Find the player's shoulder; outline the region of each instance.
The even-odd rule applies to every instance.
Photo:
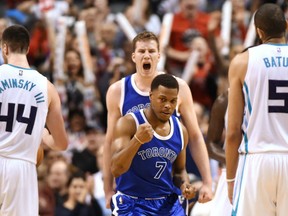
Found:
[[[175,76],[174,76],[178,82],[179,84],[180,85],[187,84],[182,78]]]
[[[117,122],[117,126],[118,124],[121,128],[126,130],[127,128],[128,126],[128,128],[132,127],[134,128],[136,124],[135,120],[136,116],[131,113],[129,113],[125,114],[126,115],[120,117]]]
[[[186,81],[179,77],[175,76],[174,76],[176,79],[179,85],[179,90],[180,92],[184,92],[186,91],[190,92],[190,89]],[[179,95],[181,98],[181,93]]]
[[[121,79],[117,81],[109,86],[108,91],[108,93],[112,94],[119,93],[121,91],[123,79]]]
[[[107,108],[108,106],[110,111],[112,109],[115,110],[119,108],[119,104],[121,99],[122,91],[122,80],[123,79],[119,80],[109,86],[106,96],[106,98]]]
[[[229,77],[241,77],[241,80],[244,79],[245,76],[247,71],[249,60],[249,54],[248,49],[247,51],[237,54],[232,60],[229,67]]]
[[[235,56],[232,60],[231,64],[238,65],[244,64],[248,64],[249,53],[247,49],[246,51],[240,53]]]

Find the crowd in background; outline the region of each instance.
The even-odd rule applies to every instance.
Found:
[[[77,211],[79,215],[111,215],[110,210],[106,209],[103,189],[102,170],[102,160],[103,148],[107,123],[107,113],[105,99],[107,89],[111,84],[125,76],[135,72],[135,64],[131,61],[132,44],[127,35],[117,21],[117,14],[122,13],[131,24],[135,32],[150,31],[160,37],[163,18],[168,13],[173,13],[173,20],[168,45],[160,50],[166,57],[165,65],[161,70],[179,77],[184,77],[184,71],[189,70],[187,81],[192,93],[199,124],[205,138],[207,134],[210,110],[215,99],[228,88],[227,74],[230,59],[244,49],[251,19],[255,10],[262,4],[268,2],[278,3],[286,11],[287,2],[283,0],[273,1],[231,0],[232,4],[231,30],[228,52],[224,50],[225,42],[221,33],[224,18],[222,10],[225,0],[121,0],[26,0],[5,0],[0,3],[0,36],[4,28],[12,24],[22,24],[30,31],[31,43],[28,58],[30,65],[51,80],[57,88],[62,102],[62,109],[69,137],[69,148],[64,152],[56,152],[46,149],[44,161],[38,168],[40,204],[40,216],[57,215],[65,216],[70,214],[64,206],[73,211]],[[187,163],[187,168],[193,179],[198,180],[199,174],[193,165],[193,161],[188,156]],[[197,62],[190,68],[186,67],[193,52],[197,51]],[[216,182],[218,176],[216,163],[213,175]],[[256,37],[251,45],[258,42]],[[4,63],[0,55],[0,64]],[[79,181],[79,175],[84,181]]]

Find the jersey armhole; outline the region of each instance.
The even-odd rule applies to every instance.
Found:
[[[133,113],[127,113],[132,116],[134,120],[136,125],[136,129],[138,129],[139,125],[139,122],[135,114]]]
[[[122,117],[123,115],[123,107],[125,95],[125,78],[126,77],[122,78],[120,82],[121,82],[120,95],[119,107],[121,115]]]
[[[175,118],[178,125],[179,130],[181,138],[181,150],[185,149],[184,148],[184,138],[182,126],[178,118],[176,116]]]

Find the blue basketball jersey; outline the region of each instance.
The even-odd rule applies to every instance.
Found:
[[[138,197],[155,198],[165,196],[174,193],[178,193],[179,189],[174,186],[172,176],[172,167],[174,162],[178,155],[184,147],[184,141],[182,128],[179,121],[175,116],[171,116],[169,120],[171,126],[169,134],[166,136],[161,136],[155,132],[151,141],[142,145],[136,154],[128,171],[116,179],[117,186],[117,190],[128,195]],[[135,120],[137,128],[141,124],[148,122],[144,114],[143,108],[141,110],[131,114]]]
[[[122,116],[123,116],[128,113],[137,111],[139,110],[150,106],[149,92],[144,92],[138,89],[134,81],[134,79],[133,75],[131,75],[126,77],[122,78],[122,85],[121,89],[122,93],[121,92],[120,108]]]
[[[138,110],[146,108],[150,106],[149,92],[144,92],[139,89],[136,85],[134,79],[134,74],[131,75],[123,78],[122,77],[121,84],[121,92],[120,107],[121,115],[123,116],[128,113],[138,111]],[[180,115],[177,110],[178,108],[178,106],[173,114],[174,115],[180,118]]]

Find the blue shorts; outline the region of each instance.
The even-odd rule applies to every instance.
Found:
[[[111,204],[112,214],[115,216],[141,216],[145,215],[150,216],[186,216],[185,212],[182,206],[179,201],[177,194],[172,194],[168,196],[164,197],[156,198],[139,198],[127,195],[120,192],[118,192],[112,197]]]

